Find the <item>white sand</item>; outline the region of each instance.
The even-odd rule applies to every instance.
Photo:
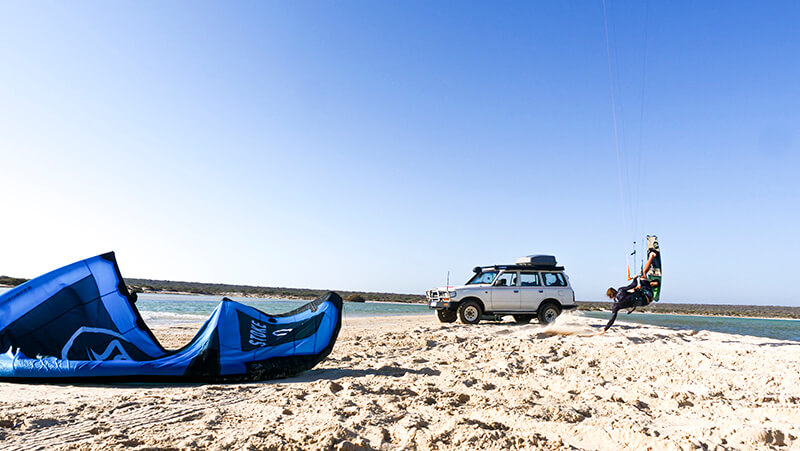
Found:
[[[361,449],[689,449],[800,449],[800,343],[705,332],[675,331],[656,327],[619,324],[604,336],[593,336],[602,321],[575,316],[562,316],[555,326],[500,324],[440,324],[432,316],[347,319],[332,355],[318,367],[294,379],[261,383],[217,385],[40,385],[0,383],[0,448],[95,449],[121,448],[142,449]],[[156,329],[165,346],[178,347],[190,339],[197,326]]]

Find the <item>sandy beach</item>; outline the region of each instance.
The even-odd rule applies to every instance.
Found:
[[[657,327],[619,324],[604,336],[593,336],[603,321],[574,315],[564,315],[552,326],[483,323],[477,326],[438,323],[432,316],[347,318],[332,355],[313,370],[291,379],[259,383],[219,385],[181,384],[56,385],[0,383],[0,449],[340,449],[610,449],[800,449],[800,343],[713,333],[669,330]],[[178,347],[189,341],[199,325],[155,328],[154,332],[166,347]]]

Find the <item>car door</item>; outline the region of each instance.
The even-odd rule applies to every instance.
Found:
[[[519,311],[520,307],[520,289],[518,285],[518,272],[514,271],[505,271],[497,277],[491,289],[492,311]]]
[[[538,272],[520,272],[521,310],[527,312],[535,312],[538,308],[540,304],[545,298],[545,294],[540,275]]]

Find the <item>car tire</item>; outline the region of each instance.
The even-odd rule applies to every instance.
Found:
[[[458,317],[458,313],[455,311],[443,309],[438,309],[440,310],[436,310],[436,315],[439,321],[443,323],[451,323],[455,322]]]
[[[528,323],[533,319],[535,315],[513,315],[513,317],[516,323],[524,324]]]
[[[462,323],[467,324],[477,324],[480,322],[482,314],[482,309],[480,305],[477,301],[469,300],[464,302],[459,306],[458,313],[459,318]]]
[[[556,304],[552,302],[548,302],[540,306],[537,313],[538,319],[541,324],[550,324],[554,322],[561,312],[560,307]]]

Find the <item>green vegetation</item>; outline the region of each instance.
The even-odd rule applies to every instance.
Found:
[[[0,276],[0,286],[11,286],[13,287],[21,284],[28,281],[29,279],[16,278],[5,276]]]
[[[788,318],[800,319],[800,307],[770,306],[740,305],[682,304],[654,303],[644,308],[638,307],[637,311],[652,313],[660,313],[679,314],[748,317],[757,317]],[[586,311],[597,311],[610,310],[611,302],[582,302],[578,301],[578,309]]]
[[[424,295],[371,292],[363,292],[317,289],[276,287],[268,287],[192,282],[169,281],[157,280],[128,278],[125,283],[133,290],[144,293],[185,293],[203,295],[226,296],[237,296],[292,299],[314,299],[330,291],[335,291],[348,301],[350,296],[356,296],[363,300],[354,302],[376,301],[391,302],[414,303],[425,303]]]
[[[348,301],[355,302],[375,301],[380,302],[425,303],[424,295],[372,292],[363,292],[317,289],[274,287],[267,287],[210,283],[173,281],[131,278],[126,278],[125,282],[131,292],[138,293],[183,293],[199,295],[256,297],[269,298],[296,299],[315,299],[330,291],[335,291]],[[27,281],[29,279],[14,278],[6,276],[0,276],[0,285],[16,286]]]
[[[365,299],[359,294],[349,294],[345,299],[345,301],[352,302],[361,303],[365,302]]]

